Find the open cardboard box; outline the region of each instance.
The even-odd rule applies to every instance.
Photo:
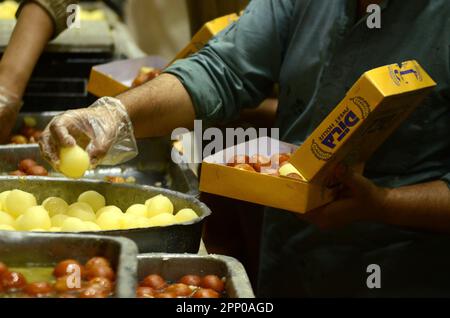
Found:
[[[226,149],[204,159],[201,172],[200,191],[211,193],[295,212],[303,213],[331,202],[334,198],[337,185],[333,176],[337,164],[343,162],[357,171],[362,171],[362,167],[372,154],[420,103],[436,84],[416,61],[409,61],[399,64],[393,64],[377,68],[364,73],[348,92],[345,97],[312,133],[300,147],[280,142],[278,146],[271,147],[266,144],[277,142],[268,138],[261,138]],[[236,154],[245,154],[250,156],[257,154],[268,156],[284,152],[293,152],[290,161],[300,173],[304,181],[240,170],[225,165]]]
[[[94,66],[91,70],[90,76],[87,88],[89,92],[98,97],[109,96],[115,96],[131,88],[133,80],[137,77],[142,67],[152,67],[156,69],[163,69],[166,65],[166,60],[157,56],[148,56],[141,58],[122,60],[100,65]]]
[[[137,77],[142,67],[152,67],[156,69],[163,69],[167,67],[167,62],[162,58],[154,56],[140,58],[123,60],[95,66],[92,68],[87,88],[89,92],[98,97],[109,96],[115,96],[131,88],[133,80]],[[218,18],[207,23],[195,34],[191,41],[175,58],[169,65],[179,59],[184,58],[199,50],[214,36],[224,29],[233,22],[239,19],[238,14],[231,14],[226,16]]]

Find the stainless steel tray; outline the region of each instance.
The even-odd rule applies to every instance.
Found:
[[[19,267],[28,264],[32,264],[35,266],[51,266],[62,260],[70,258],[75,259],[81,262],[85,262],[90,258],[96,256],[102,256],[107,258],[111,263],[117,275],[114,297],[119,298],[130,298],[135,296],[136,285],[137,251],[136,245],[131,241],[127,239],[88,235],[77,235],[73,234],[69,235],[38,233],[32,233],[0,231],[0,260],[9,266]]]
[[[44,177],[28,177],[24,178],[0,176],[0,192],[13,189],[19,189],[35,194],[38,203],[51,196],[58,196],[69,202],[75,202],[81,193],[88,190],[94,190],[105,196],[108,205],[115,205],[124,210],[132,204],[143,202],[149,198],[158,194],[162,194],[170,198],[176,211],[183,208],[191,208],[199,214],[199,218],[193,221],[170,226],[139,229],[108,231],[92,232],[89,234],[120,236],[132,239],[137,245],[140,253],[153,252],[180,253],[197,253],[199,249],[204,219],[211,214],[210,209],[193,196],[170,190],[148,186],[125,184],[113,184],[96,180],[74,180]]]
[[[86,173],[85,178],[101,180],[108,176],[120,176],[126,178],[131,177],[135,178],[137,184],[148,185],[170,189],[196,196],[199,194],[198,185],[198,179],[188,165],[184,163],[176,164],[172,161],[171,156],[172,145],[168,138],[138,139],[139,155],[134,159],[121,165],[113,167],[101,166]],[[33,159],[48,169],[50,177],[62,177],[64,176],[54,171],[46,161],[41,158],[38,145],[34,144],[28,144],[26,145],[0,145],[0,174],[6,175],[12,171],[17,170],[17,165],[20,160],[28,158]],[[51,119],[61,112],[45,112],[41,113],[21,113],[18,120],[14,131],[19,131],[25,116],[30,116],[36,119],[38,129],[44,129]]]
[[[138,279],[139,281],[149,274],[158,274],[170,281],[177,281],[183,276],[188,274],[201,275],[214,274],[220,277],[226,277],[225,289],[227,297],[232,298],[255,298],[254,294],[246,272],[242,264],[234,258],[220,255],[212,255],[204,256],[189,254],[161,254],[156,253],[152,254],[142,254],[138,256]]]

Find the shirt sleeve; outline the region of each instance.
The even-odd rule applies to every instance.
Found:
[[[76,4],[79,2],[76,0],[22,0],[19,7],[15,17],[19,17],[21,11],[24,5],[30,2],[33,2],[41,6],[49,15],[53,21],[54,25],[54,30],[53,38],[56,37],[67,28],[67,20],[68,16],[67,7],[72,4]]]
[[[197,118],[212,122],[234,119],[242,108],[256,107],[270,93],[274,83],[278,82],[279,75],[288,40],[291,17],[295,0],[253,0],[246,9],[240,19],[211,40],[204,48],[197,53],[168,67],[165,71],[178,77],[189,93],[193,102]]]
[[[446,182],[450,190],[450,173],[446,174],[440,179],[445,182]]]

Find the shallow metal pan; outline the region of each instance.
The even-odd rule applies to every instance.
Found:
[[[137,260],[137,247],[132,241],[124,238],[118,238],[88,235],[80,235],[70,234],[70,235],[38,233],[0,231],[0,261],[11,267],[22,267],[31,264],[34,266],[54,266],[56,263],[65,259],[75,259],[80,262],[84,263],[90,258],[96,256],[102,256],[106,258],[110,261],[117,276],[114,297],[119,298],[128,298],[135,297]]]
[[[172,282],[176,282],[183,276],[188,274],[203,275],[212,274],[226,278],[225,287],[227,298],[255,298],[254,294],[246,272],[242,264],[234,258],[221,255],[209,255],[205,256],[189,254],[161,254],[155,253],[153,254],[142,254],[138,256],[138,281],[142,280],[146,276],[152,274],[159,274],[165,279]]]
[[[105,196],[108,205],[115,205],[124,210],[134,203],[141,203],[158,194],[162,194],[168,197],[174,205],[175,211],[185,208],[192,208],[200,217],[194,221],[163,227],[157,227],[138,229],[110,231],[90,232],[85,233],[101,235],[122,236],[132,239],[137,245],[140,253],[153,252],[182,253],[198,253],[202,234],[202,229],[205,218],[211,214],[210,209],[204,204],[194,197],[180,192],[148,186],[125,184],[113,184],[96,180],[74,180],[44,177],[29,177],[21,178],[5,176],[0,176],[0,192],[13,189],[18,189],[32,193],[36,196],[38,203],[51,196],[61,197],[68,202],[75,202],[81,193],[88,190],[94,190]]]

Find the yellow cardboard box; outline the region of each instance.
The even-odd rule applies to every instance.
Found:
[[[393,64],[377,68],[364,73],[348,92],[345,97],[312,133],[300,147],[280,142],[280,147],[268,147],[267,144],[276,142],[268,138],[262,138],[229,148],[204,159],[201,172],[200,190],[206,192],[296,212],[302,213],[331,202],[335,196],[336,185],[332,177],[336,164],[343,162],[359,170],[374,152],[401,123],[422,101],[436,84],[416,61],[409,61],[399,64]],[[224,165],[236,154],[246,154],[251,156],[258,153],[267,156],[284,152],[293,152],[290,162],[302,173],[304,181],[240,170]]]
[[[239,16],[234,13],[232,14],[217,18],[205,24],[193,37],[191,41],[183,50],[178,53],[174,59],[170,64],[174,62],[179,59],[185,58],[190,55],[198,51],[206,45],[210,39],[223,30],[229,25],[235,21],[239,20]]]
[[[116,61],[110,63],[94,66],[91,71],[87,89],[90,93],[98,97],[109,96],[115,96],[131,88],[133,80],[135,79],[142,67],[153,67],[157,69],[161,69],[165,67],[166,63],[166,60],[157,56],[149,56],[141,58],[131,59]]]
[[[87,88],[89,92],[98,97],[109,96],[115,96],[131,88],[131,84],[138,74],[141,67],[152,67],[158,69],[163,69],[167,66],[163,59],[152,56],[142,58],[122,60],[96,66],[92,68]],[[230,24],[240,18],[235,14],[231,14],[226,16],[218,18],[205,24],[194,36],[188,46],[181,51],[169,65],[178,59],[184,58],[199,50],[214,36]]]

